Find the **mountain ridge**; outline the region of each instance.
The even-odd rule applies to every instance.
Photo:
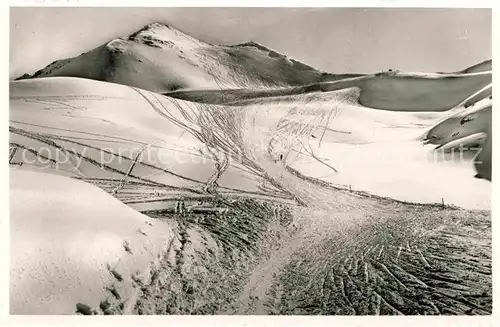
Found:
[[[290,66],[300,75],[300,71],[308,73],[302,75],[319,75],[314,78],[310,76],[285,81],[282,86],[295,86],[362,76],[367,74],[361,73],[331,73],[316,68],[281,53],[267,46],[252,40],[232,45],[213,44],[199,39],[167,23],[154,21],[128,35],[114,38],[102,45],[83,53],[79,56],[60,59],[56,60],[32,74],[26,73],[13,80],[18,80],[50,76],[81,77],[107,81],[106,73],[89,76],[85,74],[65,71],[59,71],[63,66],[101,47],[109,48],[111,54],[120,52],[120,47],[112,46],[115,42],[125,47],[125,42],[132,42],[157,49],[176,48],[181,56],[185,57],[186,51],[193,51],[199,48],[213,48],[234,57],[242,56],[242,60],[252,56],[251,50],[256,49],[260,54],[265,53],[270,58],[282,61]],[[492,64],[492,59],[488,59],[455,72],[438,72],[442,74],[463,74],[491,70]],[[173,89],[161,89],[161,91],[174,91],[178,89],[174,87]],[[242,87],[244,83],[237,82],[235,86]],[[193,88],[199,88],[200,84],[196,84]],[[269,84],[269,79],[264,78]],[[107,53],[103,56],[109,57]],[[251,65],[255,70],[255,65]]]
[[[54,76],[80,77],[131,85],[154,91],[173,91],[184,88],[222,88],[295,86],[360,76],[365,74],[333,74],[317,69],[254,41],[249,41],[233,45],[215,45],[198,39],[168,24],[160,22],[153,22],[128,35],[116,38],[78,56],[56,60],[32,74],[23,74],[14,80]],[[156,81],[133,81],[138,78],[132,73],[140,73],[145,70],[154,72],[149,76]],[[91,72],[85,71],[88,66],[94,66],[94,61],[99,63],[100,68]],[[125,78],[116,77],[125,74],[132,83],[125,83]]]

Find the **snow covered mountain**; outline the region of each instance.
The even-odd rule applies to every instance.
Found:
[[[492,314],[492,270],[491,231],[492,83],[491,60],[456,73],[423,73],[390,71],[364,75],[356,74],[336,75],[322,72],[251,41],[233,46],[214,45],[196,39],[164,24],[153,23],[133,34],[109,42],[75,58],[59,60],[34,74],[10,82],[9,140],[10,146],[11,314],[210,314],[437,315]],[[463,144],[481,151],[466,151],[461,158],[453,154]]]
[[[248,42],[232,46],[214,45],[199,40],[165,24],[153,23],[130,35],[113,40],[79,56],[55,61],[32,75],[23,75],[19,79],[56,76],[79,77],[133,86],[157,92],[163,92],[181,89],[207,89],[302,85],[357,76],[361,74],[351,74],[335,75],[320,71],[254,42]]]

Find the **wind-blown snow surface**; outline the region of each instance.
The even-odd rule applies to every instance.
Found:
[[[433,144],[437,144],[438,148],[449,149],[452,151],[462,148],[468,150],[463,152],[474,158],[474,165],[478,173],[477,177],[491,180],[492,152],[492,100],[488,99],[484,99],[467,109],[456,110],[429,130],[426,137],[426,143]]]
[[[124,312],[127,305],[126,301],[133,298],[134,291],[132,278],[140,279],[147,275],[151,266],[173,235],[169,226],[154,220],[135,211],[96,187],[70,178],[49,174],[11,169],[10,198],[11,253],[10,272],[10,314],[74,314],[77,303],[91,307],[97,307],[100,302],[124,302]]]

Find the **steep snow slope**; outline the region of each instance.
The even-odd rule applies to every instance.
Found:
[[[472,95],[461,104],[457,107],[463,107],[467,108],[471,106],[484,99],[488,98],[492,101],[492,84],[490,84],[485,87],[474,94]]]
[[[134,86],[157,92],[162,92],[180,89],[197,89],[276,86],[301,85],[359,75],[357,74],[336,75],[324,73],[253,42],[232,46],[213,45],[200,41],[165,24],[153,23],[127,37],[116,39],[77,57],[56,61],[31,76],[24,75],[20,78],[59,76],[80,77]]]
[[[75,314],[77,310],[85,310],[85,306],[97,308],[104,303],[109,303],[106,309],[125,312],[129,310],[136,292],[132,279],[147,279],[151,266],[174,236],[168,225],[138,213],[96,187],[80,181],[56,175],[10,169],[10,246],[11,250],[10,273],[10,314]]]

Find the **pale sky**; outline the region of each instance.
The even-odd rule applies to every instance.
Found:
[[[10,19],[10,78],[16,77],[25,73],[32,73],[55,60],[79,55],[117,37],[129,35],[150,22],[159,21],[166,23],[186,33],[211,43],[235,44],[253,40],[316,68],[333,73],[369,73],[391,68],[406,71],[456,71],[491,58],[492,15],[490,9],[446,9],[328,8],[311,9],[271,8],[82,8],[39,8],[11,8]]]

